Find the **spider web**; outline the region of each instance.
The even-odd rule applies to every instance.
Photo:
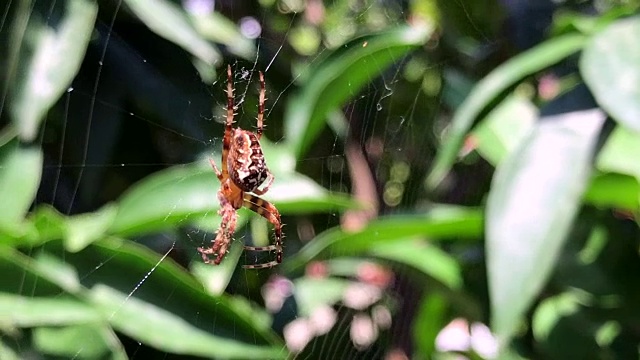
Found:
[[[36,204],[51,204],[63,214],[72,215],[96,210],[111,201],[116,201],[131,185],[156,172],[211,157],[219,162],[226,107],[224,70],[205,83],[188,53],[166,40],[159,39],[125,9],[122,1],[106,2],[96,26],[97,40],[92,42],[78,76],[46,120],[38,142],[45,151],[45,167]],[[327,126],[302,157],[295,159],[295,171],[304,174],[330,193],[349,194],[374,206],[374,211],[339,210],[285,213],[285,260],[324,231],[340,225],[353,229],[364,226],[377,214],[389,214],[424,205],[423,177],[427,170],[421,154],[433,152],[436,136],[427,124],[444,115],[445,100],[432,96],[439,91],[433,83],[448,61],[429,62],[422,56],[411,53],[398,56],[390,66],[380,66],[376,76],[343,105],[336,121],[347,127],[343,137]],[[278,267],[270,270],[236,270],[226,290],[263,306],[273,315],[275,332],[282,336],[288,349],[300,359],[349,358],[402,358],[411,345],[410,322],[419,294],[411,295],[412,283],[402,270],[394,272],[389,266],[368,259],[337,259],[330,263],[309,263],[302,278],[285,278]],[[282,0],[276,21],[268,10],[246,15],[244,6],[229,2],[216,3],[222,13],[237,23],[247,37],[255,37],[254,57],[245,60],[226,52],[234,71],[237,128],[253,129],[257,105],[257,71],[264,71],[267,87],[265,153],[269,166],[279,168],[270,156],[286,144],[285,129],[282,120],[287,102],[311,70],[361,29],[338,26],[329,49],[323,44],[309,57],[297,55],[294,43],[305,29],[299,26],[315,14],[299,12],[300,2]],[[200,262],[196,246],[209,246],[220,221],[214,209],[194,217],[187,215],[179,227],[131,238],[157,252],[156,263],[142,269],[120,307],[113,309],[113,317],[142,290],[164,262],[174,261],[188,268],[190,262]],[[353,21],[382,23],[381,29],[408,16],[408,9],[398,2],[346,2]],[[241,224],[233,242],[268,242],[272,237],[272,225],[241,210]],[[340,280],[338,295],[319,299],[317,305],[310,299],[295,299],[296,286],[309,287],[319,279],[328,279],[327,273]],[[146,345],[119,333],[130,358],[173,357],[168,353],[156,352]],[[88,259],[89,267],[78,275],[81,280],[120,263],[114,258]],[[239,255],[241,263],[261,263],[267,255],[246,252]],[[214,200],[220,184],[211,170],[210,198]],[[184,1],[183,6],[213,6],[213,1]],[[171,289],[165,290],[167,302],[174,295]],[[153,43],[144,43],[148,36],[154,37]],[[299,309],[310,309],[308,314],[298,313]],[[213,327],[215,323],[205,323],[198,326]],[[471,27],[478,29],[467,13]],[[307,6],[317,6],[319,2],[310,1]]]

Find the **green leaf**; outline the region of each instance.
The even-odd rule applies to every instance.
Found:
[[[183,8],[171,1],[165,0],[124,0],[128,6],[138,17],[148,27],[158,35],[176,44],[192,54],[209,65],[214,65],[218,63],[222,60],[221,56],[217,49],[200,35],[189,17]]]
[[[312,315],[315,310],[324,306],[332,306],[343,299],[344,292],[353,281],[334,277],[322,278],[302,277],[294,280],[294,295],[299,308],[299,315],[308,317]]]
[[[65,233],[67,224],[66,222],[66,218],[50,205],[42,204],[37,207],[29,217],[30,222],[34,225],[36,235],[31,238],[29,245],[36,246],[51,240],[63,238]]]
[[[219,295],[223,294],[229,283],[236,268],[240,257],[244,249],[242,241],[236,240],[232,241],[222,262],[216,267],[198,260],[191,262],[191,271],[196,278],[202,283],[210,294],[215,295]],[[206,246],[210,246],[208,243]]]
[[[32,146],[26,147],[20,145],[14,141],[0,148],[0,199],[2,199],[2,203],[0,207],[0,231],[7,231],[16,235],[24,232],[25,228],[20,226],[35,197],[41,178],[43,162],[43,156],[40,149]]]
[[[70,217],[66,219],[65,233],[65,246],[68,251],[73,252],[79,251],[93,242],[105,236],[107,230],[113,221],[117,212],[117,207],[112,204],[105,206],[99,210],[94,212],[82,214]]]
[[[253,41],[245,37],[239,30],[235,23],[217,11],[209,13],[191,13],[190,15],[196,29],[203,38],[225,45],[230,52],[247,59],[256,53],[256,50]]]
[[[463,284],[462,274],[461,269],[457,261],[451,256],[437,247],[424,241],[413,239],[406,239],[403,241],[397,241],[381,243],[374,245],[371,250],[371,254],[379,258],[390,260],[403,265],[409,266],[435,279],[450,288],[460,290]]]
[[[13,122],[18,129],[21,139],[26,142],[32,141],[37,135],[40,123],[51,107],[68,88],[79,69],[92,33],[98,9],[96,1],[86,0],[53,1],[52,6],[35,5],[23,37],[14,39],[19,43],[12,45],[21,47],[16,61],[17,71],[13,80],[10,108]]]
[[[447,299],[443,296],[437,293],[427,295],[421,300],[417,314],[413,321],[412,333],[414,341],[419,351],[419,353],[428,357],[432,355],[435,350],[436,340],[437,336],[441,330],[445,327],[446,315],[448,307]]]
[[[580,205],[580,200],[590,177],[592,156],[605,115],[597,109],[554,116],[543,119],[520,148],[499,165],[494,176],[487,204],[486,247],[489,285],[492,314],[492,327],[501,344],[506,345],[517,328],[522,316],[544,285],[557,260]]]
[[[363,86],[377,77],[391,64],[398,61],[411,50],[426,43],[433,29],[402,26],[395,29],[357,38],[337,50],[308,70],[309,76],[302,88],[300,93],[294,96],[288,105],[284,120],[285,132],[287,139],[292,145],[297,158],[301,157],[320,133],[326,124],[327,116],[359,93]]]
[[[560,61],[581,49],[585,41],[584,35],[571,34],[552,39],[509,60],[494,70],[479,82],[472,91],[464,103],[456,112],[452,120],[450,128],[427,179],[427,183],[430,188],[435,188],[446,175],[455,161],[456,157],[466,135],[483,111],[504,92],[525,77],[542,70]]]
[[[101,315],[92,307],[76,298],[65,295],[53,297],[38,297],[24,296],[10,293],[0,292],[0,318],[17,327],[32,327],[46,325],[51,325],[55,326],[84,323],[95,322],[101,320]]]
[[[220,185],[211,167],[202,163],[173,167],[150,176],[135,185],[121,198],[119,209],[110,229],[113,234],[130,234],[160,229],[192,222],[208,216],[215,215],[219,205],[216,195]],[[290,173],[280,174],[276,173],[274,184],[263,198],[274,203],[282,213],[323,212],[357,207],[360,205],[347,196],[336,193],[331,193],[307,177],[298,173]]]
[[[640,133],[636,133],[622,126],[617,126],[609,136],[606,142],[598,155],[596,165],[599,170],[606,172],[615,172],[635,177],[640,182],[640,164],[637,160],[640,156]]]
[[[482,213],[477,209],[444,206],[442,205],[436,207],[426,214],[390,216],[372,221],[362,230],[354,232],[345,231],[339,228],[333,228],[322,233],[304,247],[295,255],[287,260],[283,267],[285,272],[292,272],[303,267],[311,261],[346,255],[371,254],[381,244],[395,244],[406,241],[407,237],[423,236],[435,239],[456,238],[472,238],[481,236],[482,230]]]
[[[109,327],[101,323],[94,323],[63,327],[39,327],[33,330],[33,340],[35,347],[44,353],[48,354],[77,359],[94,359],[103,358],[108,355],[112,359],[126,359],[128,358],[124,349],[117,337]],[[77,340],[82,338],[82,343]]]
[[[218,327],[227,326],[224,330],[232,334],[234,329],[233,323],[219,323],[224,319],[209,318],[198,326],[188,322],[178,313],[170,312],[165,308],[141,300],[135,297],[128,297],[126,293],[122,293],[110,287],[102,285],[96,285],[91,291],[91,297],[104,316],[108,317],[110,322],[116,330],[136,339],[155,348],[172,353],[221,358],[241,358],[246,359],[285,358],[287,353],[279,347],[260,346],[251,342],[243,342],[235,339],[231,336],[227,337],[213,336],[207,331],[199,327],[205,325]]]
[[[513,95],[508,97],[489,113],[486,118],[481,121],[470,135],[472,139],[472,143],[477,146],[477,151],[488,161],[495,166],[501,162],[510,152],[514,150],[532,129],[538,117],[538,109],[532,104],[530,100],[522,96]]]
[[[120,199],[118,211],[109,232],[120,234],[130,234],[166,228],[185,223],[191,218],[203,217],[209,214],[215,214],[219,206],[216,195],[219,184],[212,169],[203,166],[186,165],[173,167],[146,177],[140,182],[132,186]]]
[[[584,195],[584,201],[597,206],[605,207],[622,208],[632,211],[636,211],[640,209],[640,184],[637,178],[628,175],[612,173],[601,173],[592,177],[590,184]]]
[[[619,123],[635,131],[640,133],[640,88],[636,85],[640,80],[640,69],[638,65],[640,61],[640,50],[636,45],[637,39],[640,35],[640,17],[632,17],[615,23],[593,37],[590,42],[586,45],[580,61],[580,70],[585,82],[589,87],[599,105]]]
[[[156,348],[171,353],[219,358],[283,358],[287,355],[282,343],[265,323],[253,321],[255,310],[249,310],[245,304],[233,304],[237,300],[222,296],[211,297],[185,270],[174,263],[167,255],[160,256],[147,248],[129,241],[107,238],[93,243],[77,253],[64,252],[62,241],[52,241],[35,256],[35,260],[23,266],[33,268],[42,276],[46,273],[63,274],[69,266],[78,274],[81,287],[73,292],[93,305],[95,310],[117,331]],[[69,288],[63,276],[48,276],[46,280],[55,281],[63,288]]]

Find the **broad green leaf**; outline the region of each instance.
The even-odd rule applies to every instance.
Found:
[[[224,259],[219,265],[215,266],[205,263],[199,259],[191,262],[191,271],[196,278],[202,283],[210,294],[215,295],[219,295],[223,294],[229,283],[242,253],[244,243],[236,238],[230,245]],[[211,246],[211,243],[204,246]]]
[[[599,105],[610,115],[622,125],[640,133],[640,89],[637,85],[640,80],[640,48],[636,47],[637,39],[640,35],[640,18],[638,16],[618,21],[596,35],[586,45],[580,63],[580,69],[585,82],[589,87]]]
[[[253,41],[247,38],[241,33],[236,25],[229,19],[217,11],[207,13],[190,13],[195,28],[203,38],[225,45],[229,51],[248,60],[256,51]]]
[[[216,194],[220,186],[219,182],[210,166],[201,164],[192,164],[183,166],[176,166],[148,177],[134,186],[121,198],[119,209],[110,231],[119,234],[131,234],[143,231],[156,230],[182,224],[186,224],[211,215],[215,215],[219,205]],[[276,174],[276,178],[270,190],[262,197],[275,204],[281,213],[323,212],[358,207],[357,203],[344,194],[331,193],[304,175],[297,173]]]
[[[487,239],[486,244],[488,275],[492,314],[492,328],[502,346],[506,345],[517,328],[521,318],[545,283],[557,260],[580,205],[580,200],[590,178],[592,157],[600,130],[606,116],[597,109],[551,116],[542,120],[520,147],[498,166],[492,184],[487,205],[486,233]]]
[[[606,172],[615,172],[635,177],[640,182],[640,163],[637,161],[640,157],[640,133],[633,132],[623,126],[617,126],[609,136],[606,141],[603,147],[600,151],[597,158],[596,167],[600,170]]]
[[[29,245],[36,246],[51,240],[63,238],[65,233],[67,224],[66,222],[66,218],[50,205],[42,204],[35,209],[29,217],[29,221],[34,225],[36,235],[32,238]]]
[[[76,298],[66,295],[51,297],[44,297],[26,296],[4,292],[0,292],[0,316],[3,320],[8,322],[17,327],[32,327],[46,325],[58,326],[63,325],[95,322],[101,320],[101,315],[91,306]]]
[[[337,228],[330,229],[320,234],[286,262],[283,266],[286,272],[292,272],[298,270],[311,261],[346,255],[371,254],[380,244],[405,242],[408,237],[422,236],[435,239],[456,238],[473,238],[481,236],[482,230],[482,213],[477,209],[472,209],[444,206],[437,206],[426,214],[389,216],[372,221],[363,230],[351,232]]]
[[[126,293],[122,293],[110,287],[102,285],[96,285],[91,291],[91,297],[104,316],[108,317],[116,330],[158,349],[173,353],[212,357],[254,359],[277,358],[285,358],[287,353],[278,347],[260,346],[257,342],[242,342],[231,336],[224,338],[214,336],[200,327],[207,326],[206,322],[198,324],[189,323],[178,313],[170,312],[165,308],[141,300],[135,297],[128,297]],[[211,321],[207,327],[223,327],[218,321],[222,319],[209,318],[203,321]],[[230,334],[234,333],[233,324],[227,324],[227,330]]]
[[[632,211],[637,211],[640,207],[640,183],[637,178],[628,175],[613,173],[604,173],[593,176],[587,189],[584,194],[584,201],[597,206],[609,207],[626,209]]]
[[[424,241],[415,239],[404,239],[404,241],[397,241],[381,243],[372,246],[370,252],[373,256],[392,261],[407,266],[411,267],[435,279],[450,288],[459,290],[463,284],[462,274],[461,269],[457,261],[451,256],[437,247]]]
[[[0,202],[2,203],[0,207],[0,231],[6,231],[15,234],[19,234],[24,233],[25,229],[21,224],[36,195],[37,190],[40,183],[43,163],[43,156],[41,151],[38,147],[32,146],[23,146],[14,141],[0,148]]]
[[[36,5],[33,9],[24,36],[19,44],[12,44],[20,47],[17,63],[17,71],[13,80],[10,108],[13,122],[18,129],[21,139],[26,142],[32,141],[37,135],[40,123],[51,107],[68,88],[79,69],[92,33],[98,10],[97,4],[90,0],[54,1],[51,6]]]
[[[509,96],[494,109],[479,123],[470,136],[472,144],[476,146],[478,152],[488,161],[495,166],[501,162],[509,153],[514,150],[532,129],[538,116],[538,110],[529,100],[522,96],[517,95]]]
[[[404,26],[396,28],[375,34],[357,38],[337,50],[321,61],[314,64],[308,71],[309,75],[300,92],[293,97],[287,107],[284,120],[285,132],[287,139],[292,145],[297,158],[303,155],[324,128],[328,115],[343,105],[350,99],[358,95],[363,86],[376,78],[390,65],[400,60],[410,51],[426,43],[433,29]]]
[[[176,166],[149,176],[133,186],[120,198],[118,211],[109,231],[118,234],[131,234],[139,232],[165,228],[188,223],[189,218],[196,218],[210,214],[215,214],[219,206],[215,195],[219,187],[219,183],[210,167],[187,165],[182,166]]]
[[[343,299],[344,292],[352,281],[346,279],[334,277],[322,278],[302,277],[294,280],[294,295],[299,308],[299,315],[309,317],[317,309],[324,306],[332,306]]]
[[[81,288],[74,292],[85,301],[89,301],[114,330],[125,334],[141,342],[170,353],[211,357],[238,358],[282,358],[287,356],[278,338],[264,322],[254,322],[255,310],[249,310],[244,304],[233,304],[237,300],[222,296],[212,297],[184,270],[167,257],[168,253],[159,255],[146,248],[130,241],[109,238],[94,242],[77,253],[69,253],[64,251],[62,242],[50,241],[28,266],[34,268],[43,276],[45,272],[62,274],[71,266],[79,276]],[[65,282],[61,276],[49,276],[46,280]],[[68,288],[66,284],[61,283],[62,288]]]
[[[105,236],[107,230],[113,221],[117,212],[117,207],[113,204],[105,206],[97,211],[73,216],[66,219],[65,244],[66,249],[71,252],[76,252],[81,250],[92,242],[97,240]]]
[[[174,2],[166,0],[124,0],[128,6],[140,19],[143,23],[158,35],[176,44],[192,54],[209,65],[214,65],[222,60],[221,56],[217,49],[203,38],[198,32],[185,10]]]
[[[103,323],[95,323],[91,324],[86,324],[61,327],[39,327],[33,330],[33,340],[35,347],[45,354],[77,359],[93,359],[104,358],[108,356],[112,359],[128,359],[125,350],[117,337],[109,327]]]
[[[456,157],[466,135],[483,111],[503,93],[527,76],[542,70],[562,60],[581,49],[585,41],[584,35],[571,34],[552,39],[512,58],[491,72],[477,84],[464,103],[456,112],[452,120],[450,128],[427,179],[427,183],[430,188],[435,188],[446,175],[455,161]]]

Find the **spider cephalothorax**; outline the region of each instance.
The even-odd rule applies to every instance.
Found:
[[[212,262],[217,265],[222,261],[235,231],[237,216],[236,211],[244,206],[264,217],[274,225],[276,241],[274,245],[263,247],[256,247],[244,246],[245,249],[255,251],[276,251],[276,260],[261,264],[242,266],[246,268],[269,268],[282,262],[282,235],[280,215],[276,207],[270,203],[258,197],[267,192],[274,179],[266,164],[259,141],[263,131],[265,92],[264,77],[261,71],[259,75],[260,79],[260,91],[256,133],[241,129],[232,127],[234,120],[234,98],[232,72],[230,64],[227,69],[227,112],[222,155],[222,172],[218,169],[213,159],[209,160],[221,184],[218,194],[220,205],[221,224],[211,248],[197,248],[206,264]],[[208,256],[217,255],[213,262]]]

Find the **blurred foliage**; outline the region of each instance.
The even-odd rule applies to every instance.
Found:
[[[299,0],[222,1],[124,0],[17,0],[4,4],[0,38],[0,358],[255,358],[445,358],[461,354],[471,358],[634,358],[639,356],[640,292],[634,275],[640,273],[638,214],[640,203],[640,67],[638,1],[411,1]],[[282,211],[286,234],[284,263],[270,270],[244,270],[240,264],[263,262],[263,257],[243,251],[243,242],[263,246],[270,242],[270,224],[242,209],[236,238],[220,266],[204,265],[196,249],[211,242],[219,225],[216,179],[206,159],[219,159],[225,112],[225,80],[219,73],[229,62],[234,68],[238,125],[249,130],[257,107],[256,69],[265,71],[268,103],[263,150],[276,181],[265,197]]]

